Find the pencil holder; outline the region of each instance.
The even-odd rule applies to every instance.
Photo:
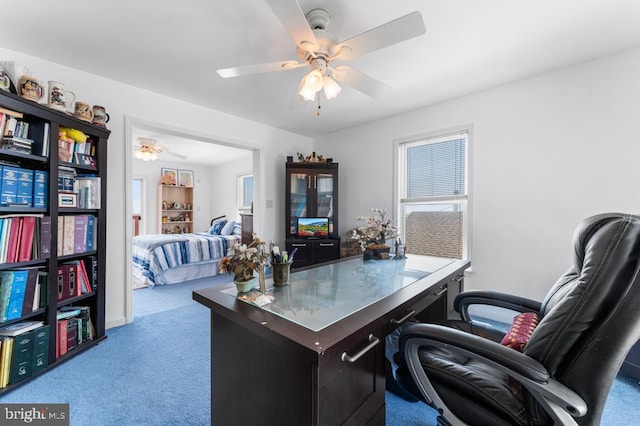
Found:
[[[289,284],[289,280],[290,268],[291,262],[287,263],[272,263],[273,273],[273,278],[274,286],[285,286]]]

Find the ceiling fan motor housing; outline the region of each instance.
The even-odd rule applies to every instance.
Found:
[[[330,16],[328,12],[322,9],[314,9],[307,13],[305,16],[316,38],[317,44],[317,49],[310,51],[298,47],[298,56],[303,60],[309,63],[314,70],[314,60],[320,58],[324,58],[324,70],[326,70],[326,66],[330,58],[334,56],[335,47],[338,42],[337,37],[332,33],[326,30],[326,26],[330,21]]]

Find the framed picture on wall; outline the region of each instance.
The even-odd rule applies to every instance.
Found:
[[[193,187],[194,176],[194,172],[193,171],[185,170],[179,170],[178,173],[179,178],[178,179],[178,184],[179,186],[188,187]]]
[[[166,185],[174,185],[174,186],[178,184],[178,171],[177,169],[167,168],[161,168],[161,184]]]

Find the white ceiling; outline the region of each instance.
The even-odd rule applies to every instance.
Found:
[[[296,110],[289,106],[305,68],[222,80],[215,69],[297,58],[295,44],[264,0],[214,1],[117,0],[107,1],[68,0],[3,0],[5,16],[0,27],[0,46],[38,57],[300,134],[314,137],[534,75],[640,46],[640,0],[298,0],[304,12],[321,7],[333,16],[328,28],[340,41],[416,10],[421,12],[426,28],[426,35],[350,60],[349,65],[390,86],[391,90],[383,99],[375,100],[347,87],[332,101],[322,101],[322,115],[316,116],[314,106]]]

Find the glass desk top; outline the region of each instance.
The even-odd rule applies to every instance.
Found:
[[[407,259],[401,260],[388,259],[364,261],[359,257],[297,272],[290,274],[289,285],[284,287],[273,287],[268,290],[268,294],[274,297],[273,302],[258,308],[280,316],[297,324],[316,332],[420,280],[430,274],[454,262],[450,259],[410,255]],[[234,287],[220,290],[225,293],[258,307],[250,301],[251,293],[244,297]],[[272,286],[272,280],[267,277],[267,286]]]

